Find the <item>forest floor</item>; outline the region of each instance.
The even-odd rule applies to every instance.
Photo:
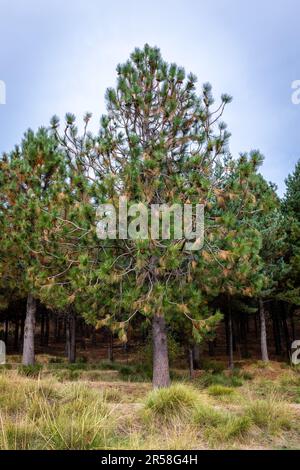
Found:
[[[153,392],[144,367],[130,364],[102,362],[98,364],[77,363],[72,365],[50,362],[54,360],[44,356],[36,358],[42,365],[27,367],[13,365],[0,367],[0,449],[173,449],[177,450],[214,449],[300,449],[300,370],[281,363],[272,362],[268,365],[246,361],[232,372],[225,370],[222,362],[206,361],[204,369],[196,372],[193,380],[189,380],[186,370],[172,370],[172,388]]]

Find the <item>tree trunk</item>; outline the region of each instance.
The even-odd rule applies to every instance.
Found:
[[[35,328],[36,306],[36,301],[33,297],[32,294],[28,294],[26,312],[25,326],[24,331],[23,354],[22,363],[25,365],[33,365],[35,362],[34,339]]]
[[[69,363],[75,363],[76,359],[76,318],[74,314],[68,316],[66,328],[66,345],[67,355]]]
[[[267,362],[269,361],[267,343],[266,325],[265,318],[265,313],[263,301],[264,300],[260,299],[259,302],[260,323],[261,351],[261,355],[262,361]]]
[[[234,368],[233,351],[233,332],[232,319],[232,315],[230,303],[230,299],[228,302],[228,333],[229,337],[228,339],[229,359],[228,365],[231,370]]]
[[[193,350],[190,346],[188,350],[188,355],[189,371],[190,379],[192,380],[194,376],[194,372],[193,355]]]
[[[165,321],[164,317],[159,315],[155,314],[152,321],[152,330],[153,352],[153,387],[156,388],[168,387],[170,383],[169,363],[167,337]]]

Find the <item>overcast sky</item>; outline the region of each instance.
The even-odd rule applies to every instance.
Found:
[[[300,156],[300,106],[291,102],[291,83],[300,78],[300,2],[296,0],[252,0],[248,2],[237,0],[154,0],[150,1],[136,0],[0,0],[0,79],[6,83],[6,105],[0,105],[0,152],[10,150],[21,138],[26,129],[47,125],[51,116],[57,114],[62,117],[68,110],[81,117],[86,111],[94,112],[93,128],[97,129],[100,116],[105,110],[103,97],[107,87],[114,85],[116,64],[125,61],[136,46],[142,47],[146,43],[159,46],[165,59],[183,66],[197,75],[199,84],[210,81],[216,98],[224,92],[231,94],[235,100],[228,107],[224,117],[232,134],[231,149],[234,156],[257,147],[266,156],[262,172],[267,179],[278,184],[280,194],[284,193],[284,180]]]

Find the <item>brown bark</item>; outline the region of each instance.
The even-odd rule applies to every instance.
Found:
[[[260,299],[259,302],[260,323],[261,343],[261,355],[262,361],[267,362],[269,361],[267,343],[266,325],[265,318],[265,313],[263,301],[264,300]]]
[[[168,356],[168,349],[166,327],[165,321],[164,317],[159,315],[155,314],[152,321],[152,330],[153,352],[153,388],[159,388],[168,387],[170,384],[169,361]]]
[[[32,294],[28,294],[26,312],[25,326],[24,331],[23,354],[22,363],[25,365],[33,365],[35,362],[34,339],[35,328],[36,306],[36,301],[33,297]]]

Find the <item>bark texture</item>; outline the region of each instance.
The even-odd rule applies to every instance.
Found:
[[[168,356],[168,349],[166,327],[164,316],[154,315],[152,322],[153,353],[153,388],[159,388],[168,387],[170,384],[169,361]]]
[[[32,294],[28,294],[27,301],[26,313],[24,333],[23,352],[22,364],[27,365],[33,365],[35,362],[35,354],[34,339],[36,316],[36,301],[33,297]]]
[[[267,362],[269,361],[267,343],[266,324],[265,317],[265,313],[263,301],[261,298],[259,301],[260,322],[261,343],[261,353],[262,361]]]

